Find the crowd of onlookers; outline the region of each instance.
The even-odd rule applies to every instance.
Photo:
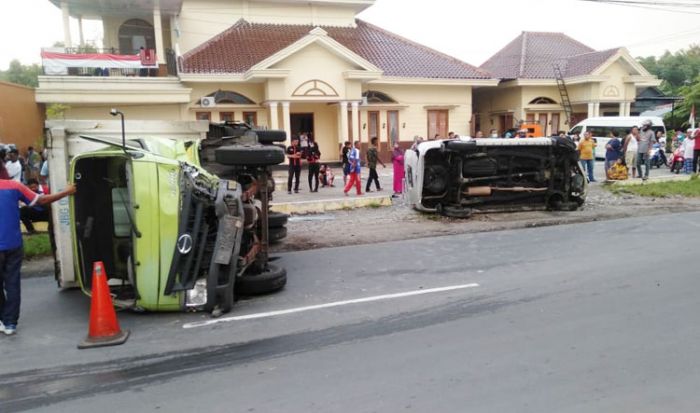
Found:
[[[49,193],[48,184],[48,163],[46,159],[46,151],[36,151],[31,145],[23,156],[13,144],[0,147],[0,162],[4,164],[4,169],[0,174],[0,179],[12,180],[24,184],[36,194],[41,195]],[[35,233],[34,222],[49,222],[50,208],[38,205],[20,207],[20,218],[26,229],[30,233]]]

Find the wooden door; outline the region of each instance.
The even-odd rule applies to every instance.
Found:
[[[387,111],[387,143],[389,148],[392,148],[395,143],[399,141],[399,111]]]
[[[547,136],[547,127],[548,117],[546,113],[542,114],[539,114],[539,118],[538,119],[539,123],[542,128],[542,132],[543,136]]]
[[[428,131],[427,138],[432,139],[435,135],[439,135],[442,138],[446,138],[448,134],[449,122],[449,110],[428,110]]]
[[[368,139],[367,143],[369,144],[372,138],[376,137],[378,138],[380,137],[379,112],[377,111],[368,112]]]
[[[554,135],[554,134],[558,134],[560,126],[560,114],[558,113],[553,113],[551,116],[551,134]]]

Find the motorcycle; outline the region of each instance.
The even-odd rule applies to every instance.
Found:
[[[682,171],[684,164],[685,157],[684,159],[682,148],[679,148],[674,151],[673,156],[670,167],[670,172],[678,174]]]
[[[658,143],[653,145],[651,155],[651,167],[655,167],[659,168],[662,166],[668,166],[668,162],[667,158],[665,154],[665,150]]]

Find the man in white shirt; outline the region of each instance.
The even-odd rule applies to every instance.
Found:
[[[21,182],[22,168],[20,161],[18,159],[18,149],[11,149],[8,155],[8,159],[5,165],[8,174],[10,179],[17,182]]]

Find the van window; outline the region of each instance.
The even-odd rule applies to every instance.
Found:
[[[619,134],[619,136],[623,136],[627,135],[631,131],[631,127],[613,126],[588,126],[586,130],[591,132],[593,136],[600,137],[609,137],[613,131],[617,131]]]
[[[569,131],[570,136],[571,135],[576,134],[580,134],[582,130],[582,126],[577,126],[573,128]]]

